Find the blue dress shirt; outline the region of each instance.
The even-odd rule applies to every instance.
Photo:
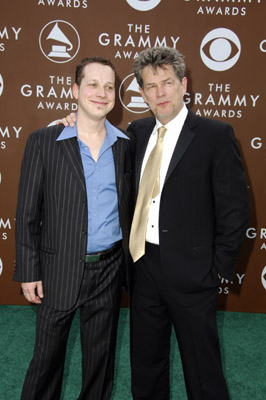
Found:
[[[105,140],[101,148],[97,162],[92,157],[89,147],[79,139],[76,126],[72,127],[65,127],[57,139],[57,141],[70,139],[77,136],[82,161],[86,185],[88,217],[87,242],[87,254],[105,250],[111,247],[122,238],[122,233],[119,221],[118,204],[114,162],[112,149],[112,145],[117,141],[117,137],[125,139],[130,139],[106,120],[105,122],[106,134]]]

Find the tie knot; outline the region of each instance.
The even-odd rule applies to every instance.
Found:
[[[163,126],[162,126],[158,128],[158,138],[163,139],[167,130],[168,129]]]

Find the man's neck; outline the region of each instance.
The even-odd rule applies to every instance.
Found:
[[[105,123],[106,118],[94,119],[88,117],[83,115],[79,112],[77,115],[77,128],[78,134],[81,134],[89,137],[103,135],[105,136],[106,132]]]
[[[77,117],[77,131],[79,139],[89,147],[92,156],[96,162],[98,158],[101,147],[103,144],[106,136],[105,119],[106,118],[102,118],[98,120],[94,120],[90,118],[86,118],[78,114]]]

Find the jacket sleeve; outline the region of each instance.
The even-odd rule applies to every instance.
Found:
[[[227,279],[232,279],[234,269],[241,245],[243,241],[248,223],[249,213],[249,205],[247,185],[245,174],[239,150],[233,129],[230,125],[224,124],[222,133],[217,143],[216,149],[213,161],[212,176],[212,180],[215,205],[215,239],[214,264],[219,274]]]
[[[14,281],[27,282],[37,281],[42,279],[39,258],[39,248],[41,228],[42,218],[43,191],[44,183],[44,175],[43,164],[38,139],[38,132],[33,132],[29,137],[26,145],[21,168],[21,173],[18,191],[18,195],[16,215],[15,237],[16,241],[16,259],[14,277]]]

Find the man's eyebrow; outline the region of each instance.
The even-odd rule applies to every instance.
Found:
[[[87,82],[91,82],[91,81],[95,82],[99,82],[99,79],[95,78],[89,78],[85,81]],[[112,81],[108,81],[104,83],[106,84],[110,84],[114,85],[115,83]]]
[[[159,82],[166,82],[172,79],[173,78],[169,77],[165,79]],[[145,86],[157,84],[154,82],[150,82],[145,84],[147,85]]]

